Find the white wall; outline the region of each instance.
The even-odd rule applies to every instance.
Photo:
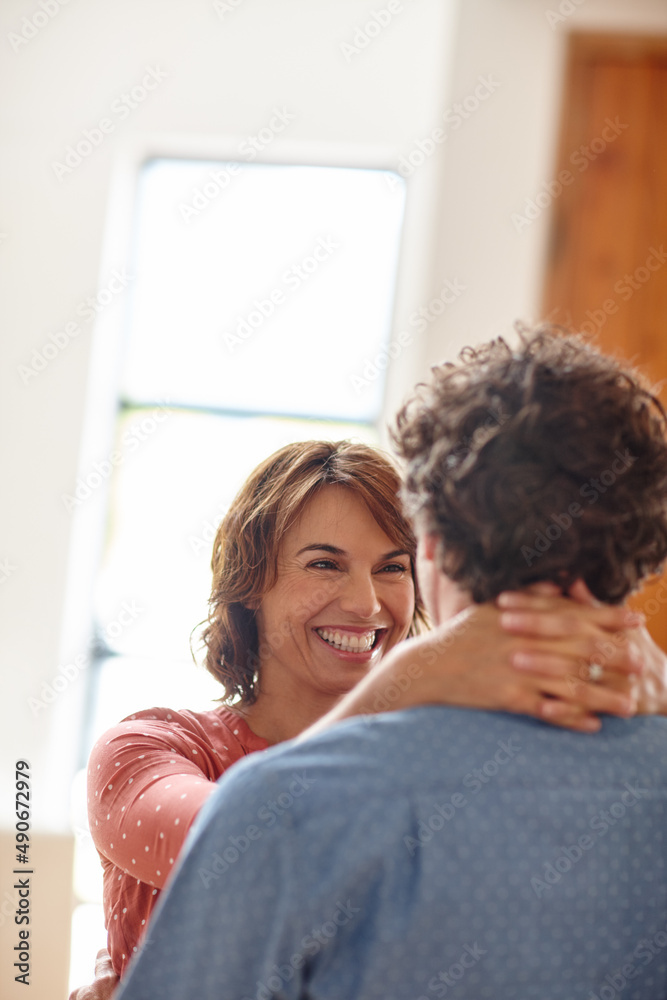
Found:
[[[34,767],[36,823],[62,829],[66,819],[65,798],[74,724],[84,685],[73,682],[53,707],[34,716],[27,704],[77,649],[62,646],[62,620],[72,522],[59,497],[76,482],[92,337],[89,325],[39,374],[24,384],[17,370],[76,314],[77,305],[98,287],[105,216],[113,166],[125,147],[142,136],[170,134],[195,141],[247,135],[266,125],[276,104],[296,115],[285,140],[369,147],[407,156],[442,123],[446,110],[473,94],[482,77],[499,84],[458,129],[444,126],[447,138],[412,176],[412,245],[422,249],[404,260],[406,275],[399,301],[399,328],[417,305],[426,305],[447,278],[467,288],[397,361],[390,380],[389,409],[430,362],[453,354],[462,344],[509,331],[515,318],[536,319],[547,213],[525,232],[517,234],[510,217],[552,177],[564,34],[571,29],[667,30],[667,9],[661,0],[582,0],[562,23],[551,28],[545,12],[558,10],[559,0],[402,0],[402,10],[369,46],[347,61],[340,47],[386,0],[231,0],[237,7],[220,17],[211,0],[71,0],[15,52],[8,37],[40,10],[38,1],[5,0],[1,6],[0,123],[0,279],[4,309],[0,370],[1,460],[5,476],[0,523],[0,644],[3,716],[0,735],[4,761],[27,755]],[[160,66],[168,76],[70,176],[57,180],[51,164],[107,113],[113,101],[142,79],[148,66]],[[0,822],[10,823],[10,777],[4,770],[0,782]]]

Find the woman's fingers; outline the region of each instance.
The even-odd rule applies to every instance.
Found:
[[[516,650],[510,654],[510,662],[514,668],[523,672],[549,677],[567,677],[573,673],[573,659],[565,656],[539,650],[530,651]]]
[[[568,600],[559,593],[546,592],[536,586],[528,590],[518,591],[505,591],[498,595],[494,603],[502,610],[521,610],[548,611],[558,606],[559,601]]]
[[[633,639],[632,632],[629,636],[623,632],[619,632],[605,640],[594,642],[594,649],[589,662],[594,662],[600,665],[606,672],[641,675],[644,671],[645,666],[640,647]]]
[[[638,643],[628,641],[635,629],[606,630],[606,626],[580,620],[569,611],[554,613],[542,613],[534,611],[512,611],[503,611],[500,616],[501,628],[517,637],[525,636],[527,645],[521,649],[524,654],[516,664],[522,669],[550,672],[557,669],[554,657],[563,657],[597,663],[611,671],[640,674],[644,667],[644,658],[640,655]],[[543,663],[539,658],[529,659],[540,652],[552,655],[549,663]]]
[[[105,947],[97,951],[95,966],[95,977],[98,978],[103,975],[113,975],[113,967],[109,952]]]
[[[560,610],[556,612],[546,609],[516,609],[504,610],[500,617],[500,627],[513,634],[556,639],[571,636],[579,630],[579,620],[574,612],[570,610]]]
[[[591,615],[591,620],[601,628],[607,631],[616,631],[637,628],[643,625],[645,620],[642,614],[624,606],[601,605],[592,609],[585,605],[579,605]]]
[[[564,679],[543,679],[540,686],[543,692],[563,701],[571,703],[591,713],[610,714],[628,718],[636,713],[637,701],[632,681],[622,678],[615,681],[615,688],[609,684],[598,684],[582,680],[574,674]]]
[[[538,678],[526,678],[527,687],[511,692],[505,710],[534,717],[560,727],[582,732],[597,732],[601,727],[601,722],[598,717],[576,702],[546,695],[544,691],[532,685],[541,683]]]
[[[602,723],[598,717],[568,703],[554,698],[543,700],[540,707],[540,716],[546,721],[554,725],[582,732],[592,733],[600,730]]]
[[[514,711],[533,716],[563,727],[584,732],[595,732],[601,727],[597,714],[609,714],[625,717],[635,714],[637,707],[637,692],[639,681],[621,674],[611,674],[601,683],[590,682],[582,667],[581,673],[572,670],[568,673],[556,673],[552,676],[538,676],[532,673],[525,673],[515,689],[508,688],[506,710]]]
[[[596,663],[608,675],[616,674],[625,675],[641,675],[644,671],[644,663],[640,647],[635,642],[628,642],[623,634],[619,633],[612,641],[601,642],[591,638],[575,641],[564,642],[557,646],[545,642],[541,644],[537,640],[527,641],[525,646],[518,646],[508,654],[513,668],[520,671],[545,676],[564,677],[576,672],[582,680],[589,680],[589,666]]]
[[[563,635],[574,629],[591,626],[608,631],[616,631],[639,627],[644,624],[644,617],[640,613],[621,606],[581,604],[566,597],[526,592],[504,592],[497,597],[496,604],[502,609],[501,626],[510,631],[528,631],[532,634],[554,636]]]

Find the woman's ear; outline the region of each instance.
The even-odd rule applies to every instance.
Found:
[[[243,602],[243,607],[251,611],[256,612],[259,608],[261,601],[259,597],[255,597],[250,599]]]

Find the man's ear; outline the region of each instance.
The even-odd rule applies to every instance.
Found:
[[[436,534],[432,532],[425,532],[420,534],[419,541],[422,557],[429,561],[435,561],[436,559],[438,544],[438,538]]]

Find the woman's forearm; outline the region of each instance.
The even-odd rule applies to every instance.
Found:
[[[399,644],[332,709],[298,738],[307,738],[346,718],[430,704],[435,704],[523,713],[582,731],[591,731],[600,727],[597,713],[629,715],[636,709],[631,696],[632,682],[625,683],[622,665],[614,665],[621,675],[615,686],[581,681],[581,665],[596,657],[601,630],[592,631],[589,618],[598,612],[579,607],[576,618],[580,625],[553,629],[554,614],[543,611],[534,612],[533,617],[548,622],[552,634],[547,638],[540,637],[533,624],[525,634],[503,627],[503,611],[492,604],[471,606],[449,621],[426,634]],[[551,667],[549,673],[516,669],[514,662],[517,653],[534,657],[537,663],[547,657]]]
[[[346,718],[430,704],[446,704],[463,706],[494,707],[492,698],[486,705],[477,704],[481,697],[472,693],[470,680],[464,679],[472,657],[478,662],[491,653],[491,642],[497,657],[500,639],[507,657],[517,638],[499,633],[497,625],[498,613],[490,607],[472,606],[446,623],[421,636],[400,643],[325,715],[299,736],[300,740],[316,734]],[[514,680],[514,675],[508,666],[508,673]]]

